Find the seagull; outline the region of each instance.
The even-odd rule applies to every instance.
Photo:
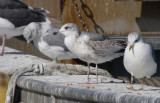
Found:
[[[0,55],[3,55],[6,39],[9,39],[15,36],[19,36],[22,35],[24,29],[26,25],[27,25],[32,22],[50,22],[46,17],[45,15],[49,12],[41,8],[33,8],[29,6],[18,0],[1,0],[0,3],[0,38],[3,38],[2,49],[0,53]]]
[[[131,75],[131,87],[127,89],[135,90],[132,85],[133,83],[133,79],[134,77],[138,78],[142,78],[145,77],[150,78],[155,72],[156,74],[157,66],[155,54],[151,46],[143,41],[142,37],[139,33],[135,32],[133,32],[128,35],[128,44],[125,50],[123,62],[124,62],[124,65],[126,69]],[[142,88],[139,90],[143,90],[143,85],[142,83]]]
[[[32,40],[34,44],[38,49],[41,53],[52,59],[58,61],[56,60],[60,60],[76,58],[76,56],[70,52],[66,46],[65,47],[64,40],[64,36],[61,34],[57,35],[53,35],[53,33],[59,30],[61,28],[52,25],[51,23],[41,22],[42,23],[38,22],[33,22],[26,26],[26,28],[24,30],[23,35],[24,37],[27,41],[29,44]]]
[[[123,53],[119,53],[120,50],[123,49],[124,49],[124,42],[120,41],[117,41],[109,40],[108,37],[102,34],[97,35],[93,35],[96,33],[88,32],[80,32],[76,24],[72,23],[68,23],[64,25],[63,25],[59,31],[56,33],[60,33],[64,35],[65,37],[64,42],[68,49],[74,54],[81,60],[87,62],[88,66],[87,80],[88,81],[83,83],[87,84],[91,83],[89,80],[90,66],[89,68],[90,63],[95,63],[96,65],[96,81],[92,82],[93,84],[97,84],[98,82],[98,69],[97,64],[103,63],[107,61],[110,61],[115,58],[119,57],[123,55]],[[94,36],[97,36],[97,38],[94,38]]]

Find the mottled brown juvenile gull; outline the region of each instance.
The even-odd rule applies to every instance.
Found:
[[[61,34],[57,35],[53,35],[53,33],[59,30],[61,28],[52,25],[51,23],[37,23],[33,22],[28,25],[27,26],[24,30],[23,35],[24,37],[27,41],[29,44],[32,40],[34,43],[34,44],[42,54],[43,54],[54,60],[57,59],[59,60],[68,59],[76,58],[76,56],[70,52],[66,46],[65,47],[64,40],[64,36]]]
[[[133,76],[137,78],[141,78],[145,77],[150,78],[155,72],[156,74],[157,66],[155,54],[151,46],[143,41],[142,37],[139,33],[133,32],[128,35],[128,44],[125,50],[124,57],[124,65],[126,69],[131,75],[131,87],[127,89],[129,89],[134,90],[132,85],[133,81]],[[143,84],[141,89],[143,90]]]
[[[59,31],[58,32],[63,34],[65,37],[64,43],[73,54],[74,54],[80,59],[88,63],[88,69],[87,78],[87,82],[84,83],[91,83],[89,82],[89,78],[90,66],[89,68],[90,63],[95,63],[96,65],[96,71],[97,69],[96,76],[96,81],[92,83],[98,83],[98,77],[97,72],[98,74],[97,64],[103,63],[107,61],[110,61],[115,58],[119,57],[123,55],[123,53],[119,53],[117,52],[124,48],[124,46],[123,42],[110,40],[105,36],[103,35],[101,35],[101,38],[97,38],[96,40],[92,39],[87,39],[91,37],[92,37],[94,33],[90,32],[80,32],[76,24],[72,23],[68,23],[64,25],[63,25]]]
[[[47,21],[49,22],[45,15],[47,13],[49,13],[45,10],[40,8],[33,8],[25,4],[18,0],[0,0],[0,38],[3,38],[2,51],[1,49],[0,55],[3,55],[6,39],[9,39],[15,36],[18,36],[22,35],[23,31],[25,26],[32,22],[43,22]]]

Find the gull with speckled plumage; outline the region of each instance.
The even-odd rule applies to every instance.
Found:
[[[98,73],[97,64],[104,63],[104,62],[114,60],[112,59],[117,58],[124,55],[123,54],[118,52],[122,49],[124,49],[124,42],[120,41],[117,41],[109,40],[107,36],[100,34],[98,35],[102,35],[102,38],[97,38],[97,40],[89,39],[87,39],[95,34],[91,32],[80,32],[76,24],[72,23],[68,23],[64,25],[63,25],[59,31],[57,31],[65,36],[64,42],[68,49],[80,59],[83,61],[87,62],[88,64],[87,82],[83,82],[87,84],[90,83],[89,78],[90,66],[89,68],[90,63],[95,63],[96,65],[96,81],[94,82],[91,82],[96,84],[98,83]]]

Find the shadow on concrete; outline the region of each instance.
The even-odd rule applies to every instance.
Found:
[[[26,55],[26,53],[22,52],[4,52],[4,54],[11,54],[22,55]]]

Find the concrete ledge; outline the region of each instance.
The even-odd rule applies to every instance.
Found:
[[[82,75],[75,75],[71,76],[67,75],[69,76],[45,76],[47,77],[41,76],[37,76],[27,77],[23,76],[18,79],[17,84],[20,89],[20,90],[24,90],[29,93],[28,95],[31,93],[37,93],[40,95],[47,95],[51,98],[53,96],[55,101],[60,98],[63,100],[63,99],[75,101],[72,103],[82,103],[86,102],[86,103],[90,102],[103,103],[151,103],[160,103],[160,97],[159,88],[148,86],[144,86],[145,90],[143,91],[132,91],[125,88],[131,86],[126,83],[122,83],[122,81],[113,78],[101,76],[99,76],[99,80],[102,82],[98,84],[79,84],[79,82],[83,82],[86,78],[86,76]],[[135,88],[139,88],[142,86],[137,84],[136,83]],[[69,103],[71,102],[67,102],[63,101],[64,102],[52,102],[55,103]],[[93,79],[94,81],[95,77],[95,76],[91,75],[91,80]],[[30,99],[31,98],[25,97],[26,98]],[[21,101],[24,102],[26,101]]]

